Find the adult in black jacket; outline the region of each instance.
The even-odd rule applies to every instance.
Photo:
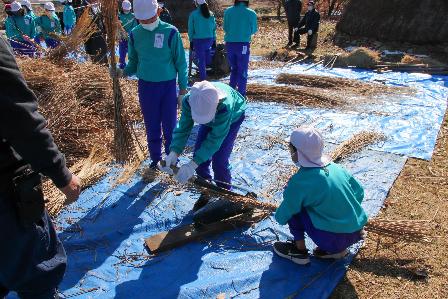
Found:
[[[301,16],[302,4],[301,0],[285,0],[284,5],[287,18],[288,26],[288,43],[285,47],[289,47],[293,45],[293,41],[297,46],[300,44],[300,36],[296,30],[293,29],[298,28]]]
[[[305,15],[303,19],[300,22],[297,31],[300,34],[307,34],[307,43],[306,50],[311,50],[313,47],[312,43],[314,38],[316,37],[318,32],[320,20],[320,15],[316,10],[314,5],[314,1],[309,1],[308,4],[308,10]]]
[[[0,37],[0,115],[0,239],[3,243],[0,247],[0,298],[4,297],[11,291],[17,292],[20,298],[29,298],[38,299],[57,298],[56,288],[61,281],[66,267],[66,257],[64,249],[56,234],[53,224],[44,207],[44,200],[41,192],[40,173],[50,178],[53,182],[67,197],[66,204],[78,199],[80,188],[79,179],[67,169],[64,157],[59,151],[46,127],[46,121],[37,111],[38,106],[35,95],[27,86],[19,70],[11,50],[4,39]]]
[[[85,48],[86,52],[90,57],[93,62],[96,63],[108,65],[108,61],[107,56],[108,52],[107,47],[105,33],[105,29],[103,21],[103,17],[100,11],[98,0],[85,0],[85,4],[88,6],[84,9],[89,9],[90,14],[95,21],[97,27],[97,31],[85,42]]]

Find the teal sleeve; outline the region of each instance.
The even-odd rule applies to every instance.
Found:
[[[293,176],[290,180],[283,194],[283,201],[278,208],[275,213],[275,218],[279,224],[284,225],[288,223],[292,216],[301,212],[303,204],[303,196],[301,196],[300,188],[299,183],[295,181],[296,177],[297,176]]]
[[[179,89],[183,90],[187,89],[188,81],[188,72],[186,59],[185,52],[180,34],[179,32],[176,32],[172,42],[173,42],[171,49],[174,61],[175,66],[178,73]]]
[[[61,27],[61,23],[59,19],[56,19],[56,27],[55,31],[56,33],[61,34],[62,32]]]
[[[207,137],[202,143],[199,149],[195,152],[193,160],[196,164],[200,165],[208,160],[218,151],[229,132],[232,122],[232,115],[231,111],[227,111],[223,113],[218,112],[213,123],[212,128]]]
[[[122,73],[126,76],[130,76],[134,75],[137,71],[138,61],[138,56],[131,38],[129,38],[128,43],[128,63],[124,69]]]
[[[36,23],[35,19],[32,19],[31,22],[30,36],[28,36],[32,39],[34,39],[37,35],[36,27]]]
[[[349,176],[349,183],[354,193],[356,200],[361,204],[364,198],[364,190],[362,186],[357,179],[348,174]]]
[[[258,32],[258,28],[257,15],[254,13],[252,24],[252,34],[254,34]]]
[[[228,31],[228,14],[226,10],[224,14],[223,29],[226,34]]]
[[[190,14],[188,21],[188,33],[190,44],[193,40],[194,34],[194,25],[193,14]]]
[[[179,156],[183,152],[191,132],[195,121],[192,120],[191,111],[189,104],[187,103],[189,96],[184,96],[182,103],[182,111],[180,119],[177,126],[173,132],[173,136],[170,148],[170,150],[178,154]]]
[[[6,31],[6,35],[8,39],[9,39],[13,38],[15,33],[14,31],[14,27],[12,23],[10,18],[8,18],[5,22]]]
[[[216,23],[216,19],[213,15],[213,37],[215,41],[216,39],[216,31],[217,27]]]

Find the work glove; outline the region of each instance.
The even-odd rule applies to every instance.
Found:
[[[313,31],[312,30],[308,30],[308,35],[312,35],[313,33]]]
[[[172,175],[174,174],[173,169],[172,171],[171,166],[175,166],[177,164],[178,154],[172,151],[171,151],[167,157],[165,159],[165,166],[162,166],[159,162],[158,166],[159,170],[160,170],[169,174]]]
[[[117,77],[120,78],[124,77],[124,75],[123,70],[117,67],[116,70]],[[109,73],[112,78],[113,76],[113,70],[111,66],[109,69]]]
[[[193,176],[198,166],[192,159],[189,163],[182,165],[182,166],[179,170],[179,171],[175,177],[177,181],[181,184],[184,184],[188,182]]]

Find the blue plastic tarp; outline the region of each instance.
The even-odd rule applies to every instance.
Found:
[[[223,292],[227,298],[284,298],[288,297],[327,298],[345,273],[359,245],[353,246],[350,256],[338,261],[320,261],[313,258],[310,266],[299,266],[274,255],[270,246],[274,240],[285,240],[291,237],[286,226],[280,226],[270,217],[251,227],[228,232],[202,242],[192,243],[156,256],[149,255],[144,248],[144,239],[153,235],[191,222],[191,209],[201,194],[191,188],[176,190],[158,181],[146,185],[138,173],[126,184],[114,186],[114,180],[122,170],[117,167],[96,185],[84,191],[78,201],[65,209],[56,219],[57,229],[67,251],[69,260],[67,272],[60,288],[64,297],[89,298],[214,298]],[[280,202],[282,188],[277,181],[291,166],[288,150],[281,141],[286,139],[294,127],[305,124],[313,124],[322,130],[327,142],[326,151],[330,152],[336,145],[362,130],[373,130],[385,133],[388,139],[342,161],[343,165],[361,181],[365,188],[366,197],[363,206],[371,217],[377,215],[390,189],[409,156],[430,159],[445,110],[448,91],[448,77],[430,76],[418,74],[389,73],[381,75],[366,71],[345,70],[335,69],[330,71],[317,68],[306,72],[311,74],[339,76],[367,81],[381,80],[390,85],[415,87],[418,91],[415,96],[407,96],[381,108],[392,111],[388,116],[330,109],[301,108],[273,103],[249,103],[246,119],[242,126],[231,160],[234,183],[257,191],[268,190],[276,202]],[[272,84],[277,74],[286,70],[255,70],[249,74],[251,81]],[[292,73],[301,73],[306,66],[295,66],[285,71]],[[312,242],[307,240],[308,247],[313,248]],[[148,167],[147,160],[141,167]]]

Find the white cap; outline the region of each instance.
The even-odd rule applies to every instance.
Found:
[[[32,11],[32,7],[30,1],[28,0],[19,0],[19,2],[22,6],[26,6],[30,11]]]
[[[324,145],[322,136],[320,132],[316,129],[312,127],[301,127],[294,130],[291,135],[290,140],[291,144],[296,148],[298,155],[298,162],[301,167],[323,167],[327,165],[331,162],[331,159],[323,155],[323,151]]]
[[[212,121],[215,117],[218,104],[220,99],[227,97],[225,93],[218,89],[211,83],[207,81],[201,81],[203,82],[198,82],[193,85],[190,92],[189,103],[190,104],[192,117],[195,122],[199,124],[206,124]]]
[[[132,5],[130,1],[126,0],[122,2],[122,9],[128,11],[130,11],[132,9]]]
[[[141,20],[147,20],[153,18],[157,13],[158,9],[158,5],[157,0],[135,0],[133,1],[134,7],[134,14],[136,19]]]
[[[207,2],[204,0],[196,0],[196,3],[199,5],[205,4]]]
[[[48,11],[55,11],[55,7],[53,3],[51,2],[46,2],[44,5],[44,9]]]
[[[15,1],[10,4],[11,6],[11,12],[15,12],[19,11],[22,7],[22,6],[19,2]]]
[[[72,0],[59,0],[60,3],[69,2],[67,3],[72,3]]]

